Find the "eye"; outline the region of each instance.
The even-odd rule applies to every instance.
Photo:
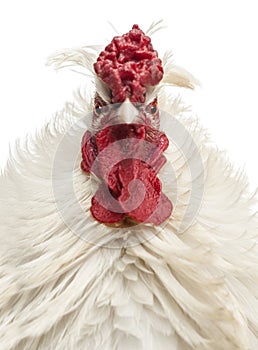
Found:
[[[149,113],[153,115],[157,113],[158,109],[158,105],[157,98],[156,98],[148,105],[147,109]]]
[[[150,109],[151,114],[155,114],[157,110],[157,106],[154,104],[153,103]]]
[[[96,102],[94,108],[95,114],[99,116],[100,114],[101,116],[102,111],[102,107],[100,103]]]

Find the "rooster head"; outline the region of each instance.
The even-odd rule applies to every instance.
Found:
[[[153,89],[163,78],[163,73],[162,63],[152,46],[150,38],[139,29],[138,25],[134,25],[132,29],[126,34],[113,38],[112,42],[102,51],[94,64],[94,69],[98,78],[104,86],[101,90],[104,94],[96,92],[94,104],[92,123],[95,134],[87,132],[84,137],[82,145],[82,169],[97,176],[102,182],[92,200],[91,212],[95,219],[105,224],[130,225],[143,222],[158,225],[168,218],[172,211],[172,204],[162,191],[161,182],[158,177],[158,172],[166,161],[163,152],[168,148],[168,140],[165,134],[159,131],[159,116],[157,96],[153,96]],[[149,100],[151,94],[153,100]]]
[[[82,159],[81,164],[82,170],[88,174],[93,175],[92,180],[98,178],[98,187],[91,200],[91,214],[98,222],[108,225],[121,227],[134,225],[140,223],[158,226],[171,217],[173,206],[171,201],[163,192],[159,173],[166,161],[164,153],[170,144],[166,135],[160,128],[159,91],[163,86],[172,85],[193,88],[195,80],[187,71],[169,63],[169,56],[161,61],[157,52],[153,48],[150,37],[141,30],[138,25],[133,25],[132,29],[127,33],[121,36],[116,36],[97,56],[88,49],[68,52],[54,57],[51,63],[55,63],[57,68],[64,66],[67,61],[86,67],[94,75],[95,91],[91,107],[91,120],[81,142]]]

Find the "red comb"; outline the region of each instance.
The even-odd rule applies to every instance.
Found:
[[[111,91],[111,98],[112,102],[123,102],[128,96],[132,102],[138,102],[143,103],[145,100],[146,86],[154,86],[159,83],[163,76],[162,62],[158,57],[157,51],[154,50],[151,43],[151,39],[135,24],[128,33],[121,36],[114,37],[110,44],[100,54],[94,66],[96,74],[107,84]]]

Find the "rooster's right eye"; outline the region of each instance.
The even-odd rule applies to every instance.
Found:
[[[96,103],[95,106],[95,112],[98,116],[99,115],[102,113],[102,106],[98,103]]]

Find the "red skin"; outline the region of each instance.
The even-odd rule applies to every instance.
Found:
[[[99,188],[94,196],[93,195],[92,201],[91,212],[94,218],[98,221],[102,223],[108,224],[112,224],[120,222],[124,219],[125,215],[122,211],[120,207],[118,202],[116,202],[117,206],[116,210],[121,212],[116,212],[108,210],[107,208],[109,204],[109,198],[106,194],[106,191],[105,184],[101,184]]]
[[[95,137],[93,137],[89,131],[86,131],[86,132],[83,137],[81,145],[82,157],[81,167],[84,172],[90,173],[92,165],[96,158],[98,153],[96,145]]]
[[[172,205],[168,198],[162,193],[162,188],[161,183],[157,176],[158,172],[166,160],[163,153],[168,147],[168,140],[165,134],[146,126],[131,124],[109,126],[101,131],[90,139],[90,133],[86,132],[83,139],[82,152],[83,156],[82,169],[87,169],[87,172],[92,172],[91,167],[98,154],[113,143],[120,140],[131,139],[135,142],[135,148],[127,150],[121,149],[120,145],[115,144],[115,151],[112,146],[112,152],[108,153],[102,161],[100,156],[94,166],[94,173],[101,178],[103,181],[95,195],[92,199],[91,213],[95,219],[102,223],[109,224],[117,223],[122,221],[127,217],[136,222],[147,222],[155,225],[159,225],[169,217],[172,211]],[[134,187],[130,197],[129,188],[129,184],[136,179],[144,185],[145,193],[139,205],[135,209],[135,203],[143,193],[139,183]],[[152,145],[155,145],[153,154],[149,155],[146,147],[146,142]],[[114,165],[110,172],[106,165],[112,161]],[[141,160],[145,152],[149,162]],[[115,161],[118,156],[119,162]],[[143,139],[145,143],[141,143]]]

